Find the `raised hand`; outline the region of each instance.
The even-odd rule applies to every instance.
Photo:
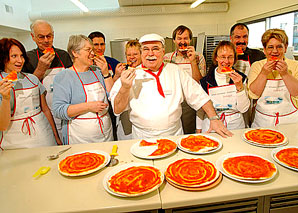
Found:
[[[187,52],[187,56],[191,62],[192,62],[196,60],[196,57],[195,50],[193,46],[188,46],[187,49],[188,49]]]
[[[235,73],[234,71],[230,73],[229,76],[231,78],[235,85],[238,91],[242,89],[243,88],[242,77],[241,75],[236,72]]]
[[[55,54],[52,54],[49,52],[45,54],[40,57],[38,62],[37,69],[38,71],[39,69],[40,74],[44,75],[47,69],[49,69],[51,64],[55,57]]]
[[[124,87],[126,89],[130,89],[132,85],[134,78],[135,80],[136,74],[134,69],[127,69],[129,70],[124,70],[121,74],[120,80],[121,78],[122,87]]]
[[[104,56],[98,56],[94,58],[95,65],[99,67],[100,68],[103,75],[105,76],[109,74],[108,65],[108,64]]]
[[[4,80],[0,81],[0,94],[1,94],[3,99],[10,100],[10,93],[12,86],[13,88],[13,83],[7,80],[8,79],[2,79]]]

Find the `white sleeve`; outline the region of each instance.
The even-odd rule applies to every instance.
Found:
[[[184,98],[185,96],[186,101],[190,107],[197,111],[198,110],[211,99],[203,89],[200,84],[195,81],[190,75],[178,69],[181,81],[181,85],[183,90]]]

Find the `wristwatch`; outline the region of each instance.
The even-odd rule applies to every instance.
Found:
[[[220,119],[218,115],[216,115],[209,118],[210,121],[215,120],[220,120]]]
[[[104,76],[104,79],[106,79],[112,76],[111,75],[110,72],[108,75]]]

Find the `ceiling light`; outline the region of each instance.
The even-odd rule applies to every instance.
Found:
[[[193,8],[195,8],[200,4],[206,0],[197,0],[193,3],[192,3],[190,7]]]
[[[78,7],[84,12],[89,12],[89,9],[82,3],[78,0],[69,0]]]

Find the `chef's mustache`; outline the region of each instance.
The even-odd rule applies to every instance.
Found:
[[[146,60],[157,60],[157,57],[155,56],[148,56],[147,55]]]
[[[244,42],[240,42],[236,43],[236,45],[246,45],[246,43]]]

